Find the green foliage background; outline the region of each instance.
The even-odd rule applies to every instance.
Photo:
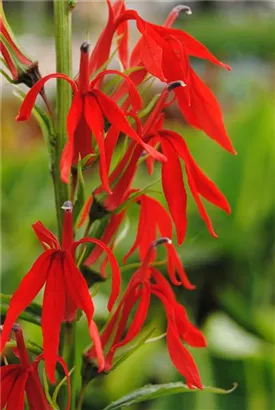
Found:
[[[240,387],[229,396],[218,396],[208,393],[182,394],[135,405],[135,409],[161,410],[180,409],[207,410],[271,410],[274,405],[274,353],[275,335],[274,316],[275,220],[275,193],[274,184],[275,166],[274,73],[274,21],[270,12],[242,6],[234,11],[221,8],[208,13],[199,9],[190,19],[180,18],[178,24],[207,45],[217,56],[230,64],[233,70],[229,73],[199,63],[195,66],[215,92],[222,103],[226,124],[238,153],[236,157],[231,156],[204,135],[187,127],[175,111],[169,113],[169,125],[184,135],[196,160],[227,196],[232,208],[232,214],[228,217],[212,207],[208,207],[219,237],[218,241],[209,236],[191,198],[189,202],[189,224],[187,240],[179,251],[191,281],[198,286],[195,292],[176,289],[177,296],[188,309],[191,317],[203,330],[210,346],[202,351],[191,349],[201,373],[203,384],[228,388],[236,381]],[[5,85],[2,114],[2,293],[12,293],[41,250],[30,225],[39,219],[55,232],[56,228],[52,187],[48,169],[46,148],[34,119],[24,125],[13,122],[20,102],[12,95],[12,87]],[[163,339],[142,347],[110,375],[97,378],[90,386],[85,409],[101,409],[124,394],[147,383],[165,383],[182,380],[170,362]],[[153,337],[165,332],[165,320],[162,308],[156,301],[151,309],[146,328],[155,327]],[[137,210],[133,204],[129,216],[130,230],[117,249],[116,254],[120,262],[133,240],[137,217]],[[103,323],[107,313],[105,307],[109,287],[107,283],[95,298],[98,323]],[[90,342],[83,322],[79,322],[78,350],[82,351]],[[41,343],[41,333],[38,327],[24,322],[27,338]],[[14,6],[10,6],[10,24],[20,32],[22,24],[22,15],[16,14]],[[46,14],[41,20],[42,35],[47,36],[50,32],[50,14]],[[136,186],[146,186],[150,181],[143,167],[137,178]],[[93,170],[86,181],[94,181],[96,170]],[[33,2],[33,14],[39,12],[39,6]],[[78,19],[75,24],[75,31],[82,30]],[[130,275],[128,271],[123,274],[125,285]],[[136,254],[132,262],[138,261]],[[28,49],[31,55],[31,42]]]

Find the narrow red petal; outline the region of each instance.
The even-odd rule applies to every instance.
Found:
[[[43,222],[37,221],[36,223],[32,225],[32,227],[38,239],[45,250],[49,249],[45,246],[45,242],[50,248],[54,248],[58,249],[60,247],[59,242],[56,236],[41,223]]]
[[[90,323],[89,328],[90,334],[93,341],[97,359],[98,359],[98,370],[99,372],[103,371],[105,366],[105,362],[104,355],[101,343],[100,335],[98,331],[97,327],[94,321],[92,320]]]
[[[20,373],[19,371],[18,374],[15,380],[11,391],[9,395],[7,403],[6,410],[24,410],[25,406],[24,405],[24,395],[25,387],[28,377],[28,371],[23,369]]]
[[[11,392],[13,387],[13,385],[22,370],[21,366],[17,364],[13,364],[15,365],[9,365],[1,366],[1,370],[0,379],[1,383],[0,384],[1,410],[5,408],[6,405]]]
[[[120,60],[121,61],[124,68],[124,69],[128,68],[128,36],[129,38],[128,29],[128,23],[126,20],[124,23],[120,24],[117,30],[117,32],[118,36],[122,36],[122,38],[118,40],[119,49],[118,49]],[[113,10],[116,18],[126,10],[124,0],[116,0],[113,4]]]
[[[83,101],[81,96],[79,92],[74,94],[71,106],[70,107],[67,118],[67,125],[68,139],[63,150],[60,162],[61,175],[61,179],[64,183],[68,183],[69,179],[70,172],[74,156],[80,154],[75,152],[75,148],[74,143],[75,133],[79,123],[84,114],[83,109]]]
[[[41,289],[43,286],[46,280],[51,262],[52,256],[55,250],[50,250],[43,253],[35,262],[30,270],[25,276],[22,280],[18,288],[13,295],[9,307],[3,327],[1,335],[1,347],[0,351],[2,351],[7,341],[12,327],[14,323],[20,314],[32,301]]]
[[[169,275],[171,279],[175,277],[174,274],[175,270],[176,270],[181,281],[181,284],[186,288],[190,290],[192,290],[196,288],[196,286],[192,285],[189,280],[182,265],[181,261],[173,245],[172,244],[166,246],[168,255],[168,267]]]
[[[53,256],[51,266],[49,270],[48,276],[44,293],[42,314],[41,321],[43,337],[43,343],[44,357],[47,374],[50,381],[54,384],[55,382],[55,370],[59,346],[60,330],[64,315],[65,301],[65,294],[66,290],[64,282],[63,267],[63,262],[64,254],[60,252]]]
[[[189,320],[188,316],[184,307],[181,305],[177,303],[175,306],[175,313],[177,326],[181,337],[184,341],[185,342],[192,346],[197,347],[205,347],[207,344],[204,336],[201,331],[194,326]]]
[[[221,110],[217,100],[211,91],[195,73],[190,67],[190,86],[189,88],[190,102],[187,100],[186,93],[183,89],[179,87],[175,91],[180,108],[187,122],[193,126],[202,130],[211,138],[215,140],[220,145],[225,149],[234,154],[236,153],[234,149],[231,141],[226,131]]]
[[[93,243],[103,248],[107,255],[108,256],[112,271],[112,289],[110,297],[108,303],[108,310],[111,311],[114,304],[119,296],[120,292],[121,284],[121,279],[119,267],[115,257],[114,256],[110,249],[101,241],[97,239],[85,237],[80,240],[76,242],[74,242],[74,244],[72,248],[72,254],[74,254],[76,248],[79,244],[88,242]],[[85,261],[84,263],[85,265],[89,265],[89,256]]]
[[[120,132],[119,129],[117,129],[115,125],[111,125],[106,135],[105,141],[105,145],[106,163],[107,173],[109,173],[110,168],[113,154],[117,143]]]
[[[189,388],[197,388],[202,389],[203,387],[201,383],[200,376],[196,365],[191,355],[187,350],[182,344],[173,323],[168,323],[167,336],[167,345],[170,357],[173,363],[177,369],[186,380],[187,384]]]
[[[39,93],[44,85],[49,79],[54,78],[58,78],[63,79],[70,83],[74,93],[77,93],[77,87],[74,81],[67,76],[62,74],[55,73],[46,76],[37,81],[34,86],[30,89],[25,98],[21,106],[18,114],[16,118],[17,121],[22,121],[26,120],[30,117],[32,109],[35,103],[35,101]]]
[[[91,195],[87,200],[84,205],[82,209],[80,219],[77,225],[77,228],[80,228],[85,222],[88,217],[91,205],[92,205],[93,201],[93,195]]]
[[[133,129],[130,125],[125,115],[113,100],[109,97],[98,90],[94,90],[93,93],[97,98],[105,117],[106,117],[111,124],[115,124],[119,130],[123,132],[137,142],[151,155],[156,159],[160,161],[165,161],[166,159],[162,154],[158,152],[152,147],[144,142],[138,134]]]
[[[100,107],[97,102],[97,100],[91,95],[87,95],[84,101],[85,118],[90,128],[93,132],[98,145],[100,156],[100,175],[102,183],[106,191],[111,194],[108,178],[108,169],[106,160],[104,140],[104,122],[102,114]]]
[[[186,233],[187,223],[186,209],[187,205],[187,197],[183,181],[183,176],[181,166],[178,158],[176,153],[170,143],[164,140],[161,140],[162,149],[165,155],[168,159],[167,162],[162,164],[162,184],[164,192],[169,208],[171,215],[176,227],[177,233],[178,242],[179,244],[183,242]]]

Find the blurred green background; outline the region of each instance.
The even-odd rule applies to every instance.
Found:
[[[232,214],[228,217],[210,205],[208,209],[219,237],[217,241],[208,234],[191,197],[189,203],[189,225],[187,239],[179,251],[191,281],[197,285],[197,291],[189,292],[182,289],[175,289],[178,298],[187,308],[191,318],[204,332],[208,341],[208,349],[200,350],[190,349],[198,365],[204,384],[228,388],[236,381],[239,387],[229,396],[218,396],[207,393],[183,394],[143,403],[131,408],[151,410],[271,410],[275,408],[274,375],[275,314],[274,303],[275,240],[275,178],[274,53],[275,49],[274,22],[274,2],[217,2],[190,2],[194,14],[190,17],[180,16],[176,25],[188,31],[207,46],[219,58],[232,66],[232,72],[228,73],[202,62],[194,61],[194,66],[215,93],[222,104],[226,125],[238,154],[235,158],[224,151],[204,135],[187,127],[175,109],[168,112],[168,125],[184,135],[196,160],[227,196],[232,208]],[[1,122],[2,133],[2,293],[12,293],[41,250],[30,225],[39,219],[55,232],[56,227],[53,194],[48,168],[47,151],[38,126],[33,119],[25,123],[16,123],[14,119],[20,103],[12,93],[12,87],[3,81]],[[113,372],[92,382],[87,393],[85,409],[101,409],[113,400],[147,383],[165,383],[183,380],[170,363],[164,339],[144,346]],[[54,53],[52,33],[52,2],[7,2],[4,5],[9,22],[30,55],[40,60],[42,75],[54,71]],[[78,48],[89,30],[92,40],[105,21],[105,6],[96,2],[80,2],[74,12],[74,68],[78,63]],[[142,14],[161,24],[174,2],[149,3],[142,3]],[[154,327],[153,337],[165,332],[165,316],[162,307],[155,300],[147,321],[147,328]],[[130,229],[115,251],[120,262],[134,237],[138,209],[133,205],[129,213]],[[105,306],[109,287],[108,282],[95,298],[98,323],[104,323],[107,314]],[[80,352],[89,344],[85,323],[79,322],[78,348]],[[27,338],[41,343],[40,328],[24,322]],[[139,173],[135,186],[146,186],[150,181],[143,167]],[[87,186],[93,187],[93,172],[87,179]],[[128,270],[124,275],[125,286],[131,274]],[[129,3],[134,8],[138,3]]]

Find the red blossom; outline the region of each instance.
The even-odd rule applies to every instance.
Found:
[[[43,337],[43,346],[46,368],[49,379],[54,383],[55,377],[55,368],[58,352],[61,322],[66,321],[71,321],[75,319],[78,307],[85,313],[87,320],[91,337],[95,346],[100,372],[104,367],[104,358],[97,328],[93,320],[94,306],[85,279],[75,264],[75,250],[81,244],[90,242],[102,247],[107,254],[111,265],[113,274],[112,289],[107,308],[111,310],[120,292],[120,274],[117,262],[112,253],[104,243],[97,239],[84,237],[78,241],[73,242],[72,215],[72,206],[69,201],[64,204],[63,238],[61,247],[55,236],[40,222],[34,223],[33,228],[45,251],[38,258],[30,270],[23,279],[17,291],[13,294],[4,324],[1,340],[1,350],[3,349],[7,341],[10,330],[20,313],[26,308],[45,285],[41,322]]]
[[[31,410],[50,410],[51,407],[47,401],[39,378],[38,369],[39,362],[44,358],[43,354],[38,356],[33,363],[30,362],[25,345],[22,331],[18,325],[14,324],[12,328],[17,344],[17,356],[20,362],[19,364],[9,364],[1,367],[0,377],[1,385],[1,409],[14,410],[24,410],[24,392],[26,392],[29,408]],[[71,394],[70,385],[70,379],[67,366],[62,358],[58,357],[57,360],[62,366],[66,376],[68,385],[68,402],[66,408],[68,410],[70,407],[70,398]]]
[[[119,304],[101,335],[102,346],[107,350],[105,368],[108,372],[112,367],[115,353],[117,349],[127,344],[133,340],[141,330],[146,319],[150,304],[151,294],[156,295],[162,302],[166,311],[168,324],[167,335],[167,344],[169,353],[175,366],[185,379],[190,388],[202,388],[199,373],[192,357],[186,348],[183,346],[182,341],[194,347],[204,347],[206,343],[203,335],[189,320],[185,309],[176,300],[171,287],[167,281],[159,271],[149,265],[153,259],[156,246],[160,244],[166,244],[167,247],[171,246],[171,241],[167,238],[159,238],[150,245],[141,267],[134,273]],[[85,355],[92,360],[95,356],[95,350],[93,346]],[[127,332],[126,330],[130,315],[136,305],[136,311],[131,320]]]
[[[101,180],[105,190],[110,193],[111,192],[108,180],[108,172],[110,164],[110,156],[112,153],[108,147],[107,155],[105,151],[104,130],[104,117],[113,125],[117,133],[122,132],[127,135],[140,145],[146,150],[156,159],[163,161],[166,158],[149,145],[143,142],[137,133],[130,125],[125,115],[114,101],[96,87],[97,82],[104,76],[110,74],[118,75],[123,77],[127,84],[129,92],[129,96],[134,112],[141,108],[142,102],[139,94],[131,80],[125,75],[115,70],[107,70],[100,73],[90,82],[88,65],[89,59],[89,45],[85,42],[81,47],[80,71],[79,78],[77,83],[65,75],[56,73],[46,76],[37,82],[27,94],[21,106],[19,113],[17,117],[17,121],[27,120],[29,118],[37,96],[41,89],[48,80],[52,78],[59,78],[67,81],[71,85],[74,95],[67,119],[67,125],[68,139],[63,150],[60,164],[62,181],[68,183],[71,167],[78,162],[79,157],[84,158],[88,155],[94,153],[94,149],[92,146],[92,132],[95,138],[100,155],[100,172]]]

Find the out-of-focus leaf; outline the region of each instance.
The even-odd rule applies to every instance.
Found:
[[[207,386],[204,387],[203,390],[197,389],[191,389],[186,385],[180,382],[163,384],[151,385],[147,385],[123,397],[104,408],[104,410],[112,410],[121,409],[133,405],[133,404],[161,397],[181,393],[208,392],[218,394],[228,394],[232,392],[236,389],[237,385],[235,384],[231,389],[227,390],[215,387]]]
[[[35,302],[33,302],[24,310],[28,313],[31,313],[37,316],[41,316],[42,312],[42,306]],[[6,294],[0,293],[0,297],[1,303],[5,304],[9,304],[12,297],[12,295],[8,295]]]
[[[18,318],[25,321],[35,324],[41,326],[40,317],[36,316],[33,314],[25,311],[20,314]],[[0,305],[1,315],[6,315],[8,310],[8,306],[1,304]]]

